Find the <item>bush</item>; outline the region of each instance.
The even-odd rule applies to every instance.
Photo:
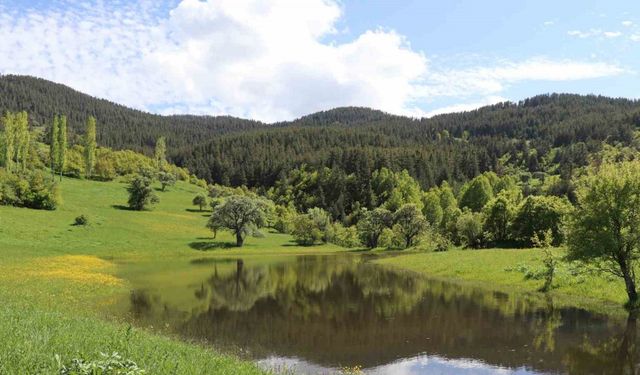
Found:
[[[58,364],[60,375],[141,375],[147,372],[139,367],[136,363],[130,360],[125,360],[117,353],[113,353],[109,355],[101,353],[102,359],[89,361],[81,358],[75,358],[68,362],[63,364],[59,355],[55,357]]]
[[[381,233],[378,239],[378,247],[389,249],[397,249],[401,248],[403,243],[402,239],[393,229],[389,228],[384,228]]]
[[[77,216],[74,221],[74,225],[79,226],[84,226],[88,224],[88,217],[83,214],[84,215]]]
[[[347,248],[351,248],[356,247],[361,245],[356,227],[355,226],[345,227],[340,223],[332,223],[329,229],[328,242]]]
[[[128,204],[131,209],[139,211],[143,210],[152,204],[158,203],[159,201],[152,188],[150,180],[146,177],[138,176],[132,180],[127,190],[129,194]]]
[[[457,233],[465,247],[480,247],[483,239],[483,220],[481,214],[467,210],[465,210],[459,217],[456,224]]]
[[[4,172],[0,172],[0,204],[37,209],[53,210],[56,209],[60,199],[55,181],[42,171],[33,171],[20,176]]]

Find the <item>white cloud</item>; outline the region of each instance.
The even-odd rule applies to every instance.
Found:
[[[626,27],[631,27],[633,24],[633,22],[629,20],[624,20],[626,21],[622,21],[621,24]]]
[[[42,10],[9,9],[0,4],[0,55],[12,57],[0,59],[0,73],[29,74],[61,82],[87,93],[139,108],[164,113],[227,114],[270,121],[288,119],[318,110],[347,105],[368,106],[399,114],[424,115],[423,104],[439,97],[458,97],[474,106],[479,102],[490,103],[514,83],[530,80],[577,80],[619,74],[623,71],[616,65],[536,58],[520,61],[501,61],[489,66],[464,69],[449,69],[432,66],[424,54],[413,49],[406,38],[392,30],[369,30],[344,43],[333,42],[344,9],[335,0],[220,0],[214,1],[182,0],[169,12],[155,1],[94,3]]]
[[[435,109],[425,113],[423,117],[431,117],[442,114],[449,113],[464,112],[473,110],[484,106],[491,105],[499,103],[509,101],[505,98],[500,96],[489,96],[477,102],[455,104]]]
[[[635,42],[640,42],[640,34],[634,34],[630,36],[630,39]]]
[[[609,38],[616,38],[622,35],[622,32],[616,31],[607,31],[603,33],[604,37]]]

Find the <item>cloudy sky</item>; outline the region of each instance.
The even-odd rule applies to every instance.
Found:
[[[290,119],[319,110],[348,105],[365,106],[417,117],[468,109],[505,100],[515,101],[541,93],[554,92],[590,93],[637,98],[640,85],[640,1],[618,0],[555,1],[395,0],[195,0],[141,1],[0,0],[0,74],[29,74],[62,83],[89,94],[155,113],[225,114],[268,121]]]

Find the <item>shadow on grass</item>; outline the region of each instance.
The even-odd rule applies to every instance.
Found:
[[[111,207],[119,210],[134,211],[133,209],[128,206],[122,205],[112,205]]]
[[[225,242],[201,241],[189,242],[189,246],[193,249],[201,251],[206,251],[220,249],[227,249],[236,247],[236,243]]]

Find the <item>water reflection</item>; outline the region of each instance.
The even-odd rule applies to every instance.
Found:
[[[126,303],[127,314],[140,325],[164,327],[187,338],[205,341],[221,348],[241,348],[263,364],[292,367],[301,372],[322,373],[345,366],[360,365],[372,373],[522,373],[551,372],[620,374],[637,372],[636,315],[630,316],[625,327],[577,309],[556,309],[550,300],[542,304],[500,293],[491,293],[375,266],[355,256],[322,256],[271,260],[243,259],[193,262],[193,277],[184,282],[169,278],[149,277],[154,280],[165,280],[133,290]]]

